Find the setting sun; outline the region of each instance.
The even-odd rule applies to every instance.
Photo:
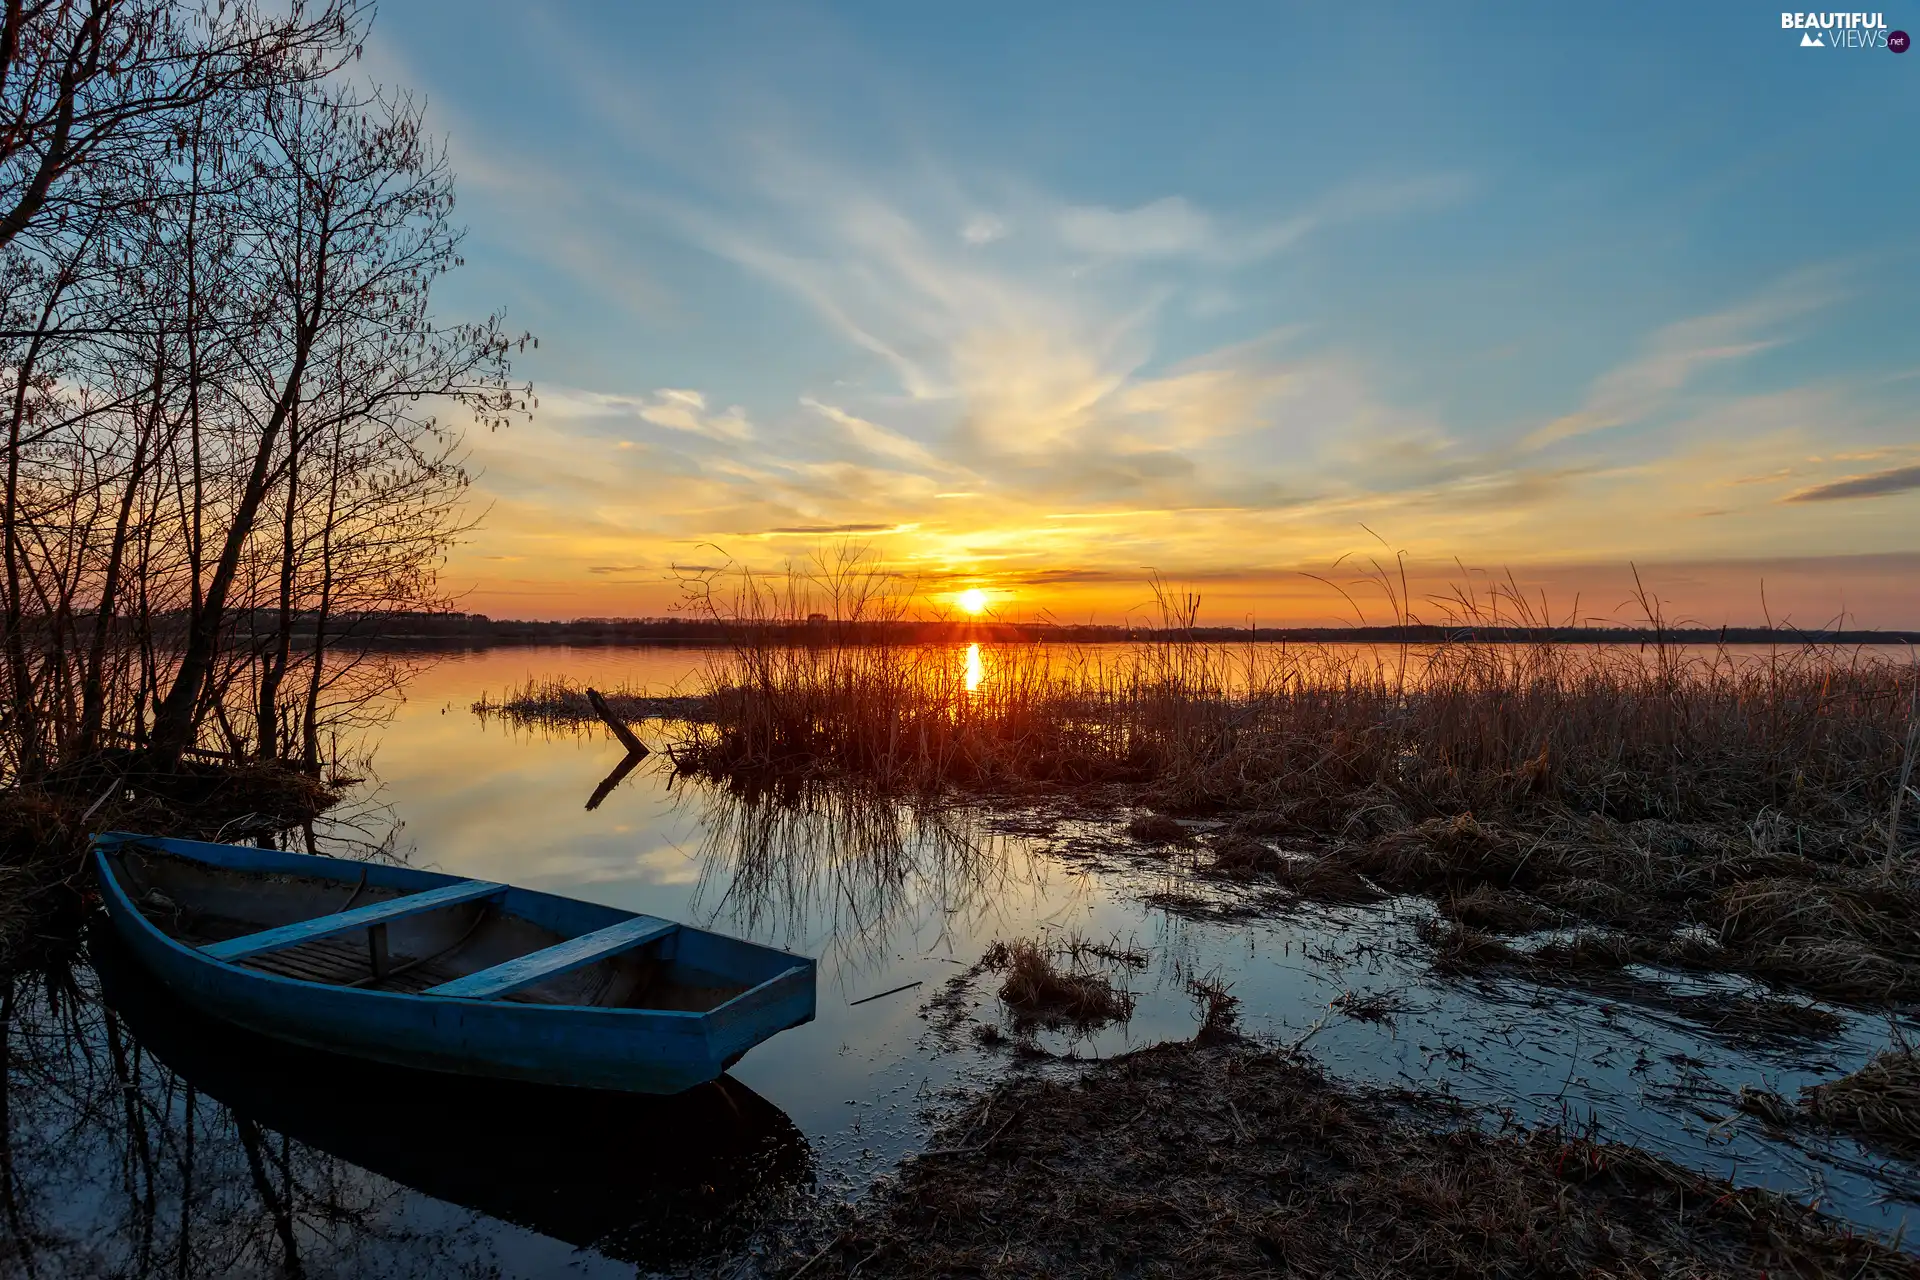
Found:
[[[969,614],[979,614],[986,609],[988,601],[987,592],[978,588],[970,588],[958,594],[956,601],[960,609]]]

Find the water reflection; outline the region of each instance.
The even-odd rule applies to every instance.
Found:
[[[976,643],[969,643],[965,656],[964,685],[966,692],[970,694],[977,693],[985,678],[985,674],[980,645]]]
[[[600,782],[584,806],[587,811],[595,810],[647,756],[643,751],[630,751]]]
[[[1414,901],[1244,916],[1242,892],[1201,884],[1140,853],[1117,814],[1003,804],[985,812],[899,805],[852,789],[752,793],[674,782],[669,761],[649,757],[585,811],[581,802],[622,754],[595,726],[585,735],[510,733],[462,714],[480,694],[555,675],[583,683],[671,688],[702,660],[699,653],[611,649],[498,651],[457,659],[422,674],[380,742],[381,793],[408,825],[396,853],[419,865],[546,889],[747,936],[820,958],[819,1017],[750,1052],[733,1074],[779,1106],[807,1134],[818,1188],[851,1199],[927,1139],[923,1110],[954,1085],[996,1078],[1006,1063],[968,1036],[940,1034],[919,1008],[996,939],[1076,934],[1150,950],[1153,964],[1134,981],[1134,1019],[1078,1045],[1042,1040],[1051,1051],[1104,1056],[1195,1031],[1187,975],[1215,974],[1241,998],[1244,1029],[1304,1046],[1340,1077],[1373,1084],[1441,1090],[1529,1121],[1598,1121],[1605,1131],[1702,1170],[1788,1191],[1877,1232],[1899,1231],[1915,1181],[1911,1167],[1732,1118],[1732,1091],[1756,1081],[1785,1094],[1855,1068],[1886,1044],[1886,1026],[1849,1015],[1849,1030],[1832,1044],[1747,1045],[1618,999],[1552,988],[1470,984],[1435,976],[1412,928],[1431,908]],[[1033,669],[1066,670],[1074,655],[984,644],[982,696]],[[1330,1007],[1348,991],[1389,995],[1402,1010],[1386,1021],[1359,1021]],[[959,1021],[997,1019],[992,983],[977,983]],[[123,1163],[106,1161],[94,1181],[68,1180],[81,1200],[120,1177]],[[957,684],[964,650],[949,646],[940,660]],[[503,1274],[550,1273],[558,1268],[503,1262]],[[385,1211],[384,1222],[418,1226],[422,1215]],[[259,1215],[242,1160],[240,1190]],[[1102,670],[1132,659],[1117,645]]]
[[[822,960],[857,967],[909,936],[921,950],[967,950],[977,945],[975,922],[995,912],[1015,889],[1028,892],[1043,877],[1032,855],[981,829],[977,810],[897,802],[842,785],[810,784],[764,789],[730,789],[694,783],[677,789],[681,804],[697,815],[702,833],[697,853],[698,879],[689,906],[702,919],[725,922],[730,930],[794,947],[822,945]]]
[[[6,1221],[0,1267],[37,1275],[362,1274],[491,1274],[520,1269],[541,1244],[513,1227],[632,1264],[658,1266],[726,1252],[810,1180],[812,1157],[805,1139],[782,1111],[731,1079],[670,1099],[494,1083],[403,1070],[297,1049],[211,1021],[156,987],[102,928],[90,940],[95,969],[64,992],[39,983],[6,988],[3,1196]]]

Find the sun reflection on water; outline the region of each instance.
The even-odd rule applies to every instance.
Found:
[[[984,679],[984,670],[979,643],[970,643],[966,651],[964,681],[966,691],[970,694],[977,693]]]

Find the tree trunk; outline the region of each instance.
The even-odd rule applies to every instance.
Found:
[[[263,667],[257,702],[257,758],[263,761],[275,758],[279,752],[279,721],[277,701],[290,658],[296,561],[294,537],[299,475],[299,430],[296,412],[289,430],[288,478],[285,499],[277,619],[272,651]]]
[[[51,308],[51,301],[41,321],[41,333],[36,335],[18,369],[9,419],[3,505],[0,509],[0,539],[5,562],[4,646],[19,755],[19,774],[24,778],[34,778],[45,768],[32,671],[26,648],[20,571],[24,549],[21,543],[18,493],[21,441],[28,389]]]
[[[163,340],[157,346],[147,428],[137,437],[131,468],[121,500],[96,613],[95,627],[84,675],[79,729],[73,744],[74,755],[83,757],[96,750],[104,718],[105,694],[104,667],[117,604],[118,589],[133,508],[143,477],[148,444],[155,433],[161,416],[165,353]]]
[[[151,751],[154,762],[165,768],[174,768],[193,741],[200,700],[218,651],[226,599],[239,568],[243,552],[268,489],[275,445],[301,392],[307,358],[318,327],[320,305],[316,299],[311,320],[303,316],[293,363],[282,393],[260,437],[246,485],[227,532],[220,557],[203,598],[190,620],[187,641],[178,672],[156,715]]]
[[[305,770],[316,778],[319,774],[318,703],[322,686],[328,626],[334,587],[333,536],[337,517],[341,466],[339,437],[336,433],[329,474],[329,486],[327,512],[321,531],[321,578],[303,726],[303,762]]]

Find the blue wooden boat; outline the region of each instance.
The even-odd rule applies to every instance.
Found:
[[[401,1066],[476,1076],[655,1094],[675,1093],[717,1078],[753,1046],[815,1016],[815,964],[803,957],[650,916],[497,883],[407,868],[222,844],[108,832],[93,838],[91,854],[113,928],[140,964],[182,1000],[223,1020],[293,1044]]]
[[[146,1053],[239,1119],[437,1198],[630,1264],[646,1274],[683,1268],[732,1247],[769,1216],[782,1196],[807,1183],[814,1165],[805,1136],[781,1110],[730,1076],[671,1097],[552,1086],[412,1070],[291,1045],[215,1019],[178,999],[139,964],[109,926],[89,930],[89,953],[103,996]],[[197,1157],[211,1167],[241,1158],[232,1126],[213,1126],[213,1150]],[[183,1260],[182,1273],[201,1274],[191,1261]]]

